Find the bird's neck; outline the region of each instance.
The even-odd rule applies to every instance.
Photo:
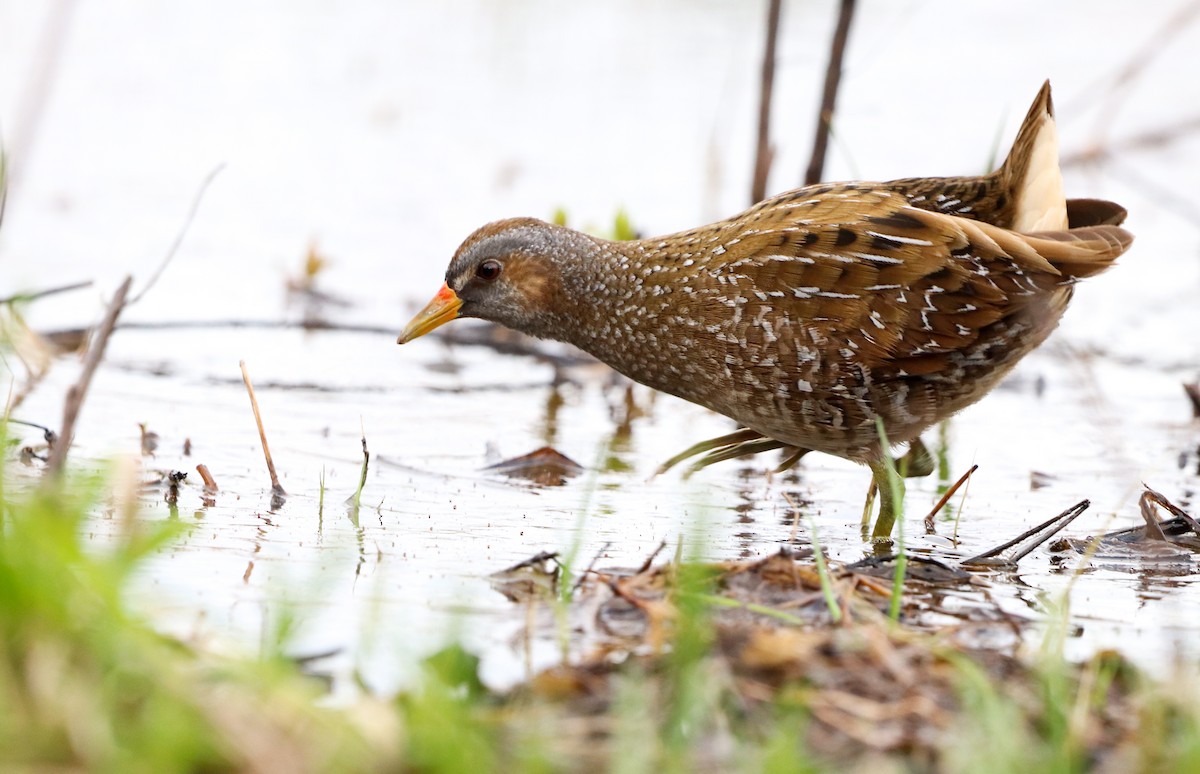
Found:
[[[654,240],[612,242],[579,235],[589,243],[572,242],[571,247],[577,258],[561,265],[561,304],[556,305],[556,315],[539,335],[573,344],[633,379],[654,388],[677,395],[687,390],[688,380],[681,370],[685,364],[704,361],[703,353],[690,349],[701,345],[701,339],[688,326],[694,323],[679,313],[672,303],[680,301],[680,290],[672,281],[674,258],[659,251]],[[697,401],[693,395],[681,395]]]

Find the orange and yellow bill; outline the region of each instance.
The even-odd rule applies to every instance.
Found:
[[[398,337],[397,343],[402,344],[424,335],[457,317],[462,301],[448,285],[444,284],[431,301],[413,318]]]

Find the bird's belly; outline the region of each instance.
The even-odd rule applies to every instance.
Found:
[[[908,443],[929,427],[984,397],[1023,356],[1042,342],[1057,323],[1057,316],[1040,315],[1023,319],[1010,319],[984,329],[972,347],[943,354],[935,370],[912,375],[890,362],[868,365],[851,351],[834,346],[821,349],[814,358],[801,362],[784,358],[779,347],[697,347],[678,360],[661,351],[654,357],[638,357],[625,368],[608,360],[633,379],[721,413],[758,432],[792,446],[866,462],[879,454],[880,440],[876,419],[881,418],[890,443]]]

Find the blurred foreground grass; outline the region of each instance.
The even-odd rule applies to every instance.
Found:
[[[1024,663],[957,648],[947,639],[903,630],[881,617],[813,628],[753,619],[734,631],[716,624],[714,572],[700,565],[671,565],[665,606],[644,609],[652,634],[641,647],[555,668],[502,696],[491,692],[478,680],[477,657],[452,647],[425,660],[420,679],[398,698],[363,697],[346,707],[321,706],[322,687],[277,650],[240,657],[203,652],[161,635],[127,608],[122,595],[140,561],[170,544],[183,527],[136,518],[135,501],[101,481],[70,478],[0,490],[0,771],[549,771],[595,769],[619,771],[839,771],[864,769],[983,772],[1200,771],[1200,692],[1191,673],[1180,666],[1176,680],[1152,682],[1112,653],[1078,666],[1063,660],[1061,638],[1052,631],[1041,654]],[[89,544],[87,524],[94,519],[119,519],[123,537],[109,548]],[[856,695],[855,680],[877,683]]]
[[[88,545],[85,522],[102,498],[100,482],[69,481],[16,494],[3,493],[3,531],[0,540],[0,770],[194,771],[199,770],[307,771],[366,769],[385,758],[368,747],[364,734],[344,713],[316,707],[321,687],[305,678],[280,654],[241,659],[195,653],[179,642],[162,637],[126,609],[121,594],[141,559],[169,543],[180,530],[176,523],[165,523],[148,530],[130,518],[122,540],[105,552]]]

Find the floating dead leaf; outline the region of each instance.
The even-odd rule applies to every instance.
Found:
[[[580,465],[551,447],[547,446],[538,449],[528,454],[500,462],[486,467],[486,471],[498,473],[509,477],[525,479],[544,486],[560,486],[565,484],[567,480],[581,473],[584,469]]]
[[[1057,476],[1049,473],[1034,470],[1030,472],[1030,487],[1031,491],[1036,491],[1049,486],[1057,480]]]

